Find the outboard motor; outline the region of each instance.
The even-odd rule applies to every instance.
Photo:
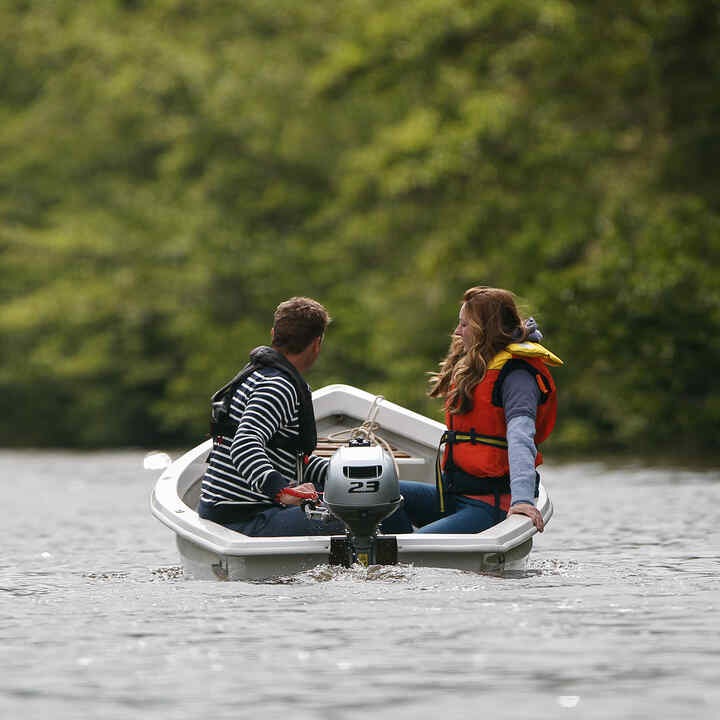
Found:
[[[394,536],[378,536],[377,531],[379,523],[394,512],[403,502],[399,489],[399,481],[392,457],[380,446],[356,441],[348,447],[340,447],[330,458],[324,492],[324,503],[332,514],[339,518],[347,528],[347,537],[332,537],[330,563],[349,566],[353,562],[368,564],[395,564],[397,560],[397,542]]]

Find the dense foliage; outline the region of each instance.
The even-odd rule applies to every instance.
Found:
[[[720,53],[720,9],[710,0],[571,2],[560,0],[396,0],[192,2],[185,0],[3,0],[0,6],[0,391],[4,399],[0,443],[77,446],[187,444],[206,433],[208,395],[244,362],[248,348],[267,341],[273,307],[290,295],[307,294],[324,302],[335,318],[321,359],[309,378],[314,386],[347,381],[430,415],[439,411],[425,396],[426,375],[445,353],[463,289],[478,283],[512,288],[539,321],[549,346],[567,362],[556,374],[561,391],[561,419],[553,442],[557,448],[710,451],[720,416],[720,206]]]

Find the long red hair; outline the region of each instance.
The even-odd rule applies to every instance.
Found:
[[[491,359],[512,342],[520,342],[526,339],[528,332],[520,316],[513,293],[503,289],[478,286],[468,289],[464,294],[462,302],[470,329],[471,345],[466,351],[461,337],[452,336],[449,350],[437,373],[431,373],[429,396],[446,399],[446,407],[451,414],[463,414],[472,410],[473,390],[483,380]]]

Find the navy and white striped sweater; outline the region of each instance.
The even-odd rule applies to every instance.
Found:
[[[198,511],[203,518],[231,520],[233,515],[241,517],[251,511],[271,506],[274,498],[281,489],[296,481],[296,459],[294,453],[278,448],[268,447],[268,441],[277,434],[283,438],[299,438],[299,397],[293,384],[283,372],[275,368],[266,367],[257,370],[248,377],[235,392],[230,406],[230,418],[239,424],[234,437],[222,437],[221,441],[216,441],[208,461],[208,468],[203,479]],[[328,463],[327,459],[311,455],[305,469],[303,481],[313,483],[321,490],[324,484]]]

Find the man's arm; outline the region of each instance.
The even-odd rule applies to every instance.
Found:
[[[290,424],[292,410],[297,404],[296,391],[290,382],[280,375],[274,375],[260,378],[248,398],[230,449],[231,458],[238,472],[249,484],[252,490],[272,501],[282,489],[290,485],[289,480],[274,468],[269,459],[266,450],[267,444],[280,427]]]
[[[329,459],[314,455],[310,455],[308,464],[305,466],[304,481],[313,483],[318,488],[322,490],[326,480],[329,463]]]

